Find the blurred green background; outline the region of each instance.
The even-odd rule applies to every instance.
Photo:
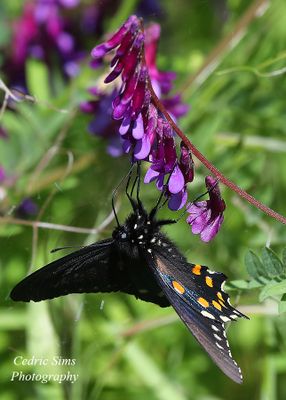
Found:
[[[11,183],[0,186],[0,276],[1,294],[0,317],[0,381],[1,399],[52,399],[153,400],[286,399],[286,313],[278,315],[276,297],[259,303],[259,289],[231,292],[232,301],[252,318],[232,324],[228,332],[233,355],[243,371],[244,383],[239,386],[223,375],[179,320],[172,309],[163,309],[121,294],[73,295],[36,304],[15,304],[8,298],[11,288],[32,269],[37,268],[60,256],[49,253],[51,249],[61,246],[87,244],[111,235],[113,222],[97,235],[46,229],[22,225],[24,221],[41,221],[85,228],[97,228],[111,212],[111,192],[129,168],[129,157],[112,158],[105,152],[106,144],[103,139],[89,135],[86,128],[91,118],[77,110],[79,103],[88,98],[87,90],[104,71],[90,69],[87,60],[82,61],[79,76],[68,81],[55,68],[49,73],[44,63],[29,59],[24,67],[29,91],[37,100],[34,105],[25,101],[17,105],[17,111],[6,108],[0,123],[9,133],[8,139],[0,139],[0,163],[11,178]],[[160,13],[147,12],[146,19],[160,22],[162,30],[158,58],[159,69],[176,71],[175,91],[182,93],[184,101],[191,106],[190,112],[179,123],[180,127],[205,156],[229,178],[281,214],[285,214],[286,181],[285,74],[286,2],[282,0],[251,2],[247,0],[166,0],[155,2],[161,9]],[[250,249],[258,253],[267,244],[280,255],[285,245],[286,236],[284,226],[254,208],[226,188],[221,187],[227,206],[223,228],[213,242],[206,244],[193,234],[183,220],[165,230],[192,262],[204,264],[224,273],[233,281],[249,279],[244,262],[245,253]],[[22,13],[23,0],[0,3],[0,44],[2,51],[0,58],[0,78],[9,86],[9,75],[4,67],[11,40],[11,22]],[[139,2],[122,0],[109,7],[102,20],[102,28],[92,39],[87,36],[83,45],[87,51],[102,40],[101,34],[115,29],[132,13],[136,12]],[[11,381],[12,372],[60,374],[68,371],[79,376],[76,382],[50,383]],[[77,360],[74,366],[15,366],[14,359],[18,356],[51,359],[55,356]],[[15,208],[27,196],[38,205],[38,214],[15,221]],[[197,162],[195,183],[191,185],[190,196],[194,198],[204,191],[203,179],[207,171]],[[144,186],[142,195],[147,207],[151,208],[158,194],[152,185]],[[123,195],[118,195],[121,222],[131,210]],[[79,7],[98,2],[81,1]]]

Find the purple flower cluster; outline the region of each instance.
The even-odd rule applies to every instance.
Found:
[[[179,157],[177,153],[174,132],[162,112],[160,112],[155,101],[152,96],[151,86],[159,98],[170,91],[174,77],[174,73],[158,71],[155,63],[156,49],[160,32],[160,27],[156,23],[144,32],[141,20],[133,14],[108,40],[92,49],[92,56],[96,62],[101,62],[107,53],[113,51],[113,56],[110,63],[112,70],[105,79],[104,83],[110,83],[120,78],[120,87],[112,102],[112,116],[115,121],[120,121],[119,132],[124,152],[131,152],[133,162],[144,160],[151,164],[145,176],[144,183],[155,181],[159,190],[164,192],[168,199],[169,208],[173,210],[181,209],[187,203],[187,183],[192,182],[194,177],[194,167],[191,153],[185,145],[181,143]],[[209,241],[215,236],[223,220],[224,202],[221,198],[218,186],[213,187],[213,177],[206,177],[206,184],[210,194],[210,201],[194,203],[186,208],[189,214],[187,221],[191,226],[194,233],[200,233],[202,240]],[[173,109],[172,116],[177,117],[185,113],[186,109],[181,105],[178,97],[166,100]]]
[[[124,152],[132,152],[133,161],[144,160],[149,161],[151,165],[145,177],[145,183],[155,180],[159,190],[166,189],[166,194],[169,198],[169,208],[176,210],[182,208],[187,200],[186,184],[193,180],[193,164],[190,153],[182,144],[180,160],[177,159],[176,148],[173,131],[163,115],[158,111],[152,99],[148,84],[150,80],[158,96],[169,92],[175,75],[171,73],[167,73],[158,71],[155,60],[156,56],[156,49],[160,33],[159,24],[153,24],[147,31],[146,38],[141,26],[141,21],[135,16],[131,16],[111,38],[102,44],[95,47],[92,52],[93,59],[100,60],[111,50],[117,48],[110,64],[113,69],[105,79],[105,83],[111,83],[121,74],[121,86],[118,94],[113,101],[113,119],[122,121],[119,130],[121,136]],[[144,52],[144,44],[149,51]],[[165,188],[166,178],[167,183]]]
[[[112,157],[120,157],[123,153],[122,147],[118,131],[120,124],[116,121],[112,119],[112,103],[119,91],[115,88],[110,92],[104,91],[100,88],[96,86],[89,89],[89,93],[94,96],[96,99],[83,102],[79,105],[82,112],[93,115],[93,117],[88,127],[88,131],[92,134],[102,137],[108,140],[107,151]]]
[[[121,141],[118,134],[121,123],[118,119],[111,119],[113,111],[112,105],[115,98],[119,96],[120,87],[113,85],[111,91],[98,86],[91,87],[88,92],[96,98],[93,100],[83,102],[80,107],[82,111],[93,115],[93,118],[89,125],[88,129],[90,133],[107,138],[108,142],[107,150],[109,154],[116,157],[122,155],[123,151],[129,143],[124,143],[124,133]],[[162,102],[172,117],[176,119],[187,113],[189,107],[181,101],[180,95],[175,95],[171,97],[169,93],[172,88],[174,79],[176,75],[174,72],[163,72],[158,70],[156,64],[156,59],[158,43],[160,38],[160,25],[156,23],[152,23],[146,28],[144,44],[145,50],[145,58],[149,76],[157,96],[161,98]],[[98,57],[93,60],[95,63],[95,68],[102,64],[102,57]],[[124,128],[120,128],[120,132],[124,132]]]
[[[30,57],[42,60],[50,67],[53,60],[53,54],[57,53],[62,63],[65,76],[74,77],[79,71],[78,63],[82,55],[77,49],[75,39],[71,33],[66,21],[62,14],[62,8],[74,8],[79,2],[79,0],[36,0],[34,1],[29,1],[24,4],[22,16],[17,20],[13,22],[12,47],[12,51],[9,63],[14,69],[14,80],[18,80],[18,83],[24,83],[24,68],[27,57]]]

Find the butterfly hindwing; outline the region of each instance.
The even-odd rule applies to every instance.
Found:
[[[241,370],[233,359],[228,344],[224,323],[238,317],[245,316],[230,305],[228,295],[224,292],[222,287],[226,277],[220,273],[211,273],[207,267],[198,265],[190,264],[183,258],[179,254],[176,248],[171,242],[167,241],[167,245],[163,252],[161,246],[153,249],[152,253],[147,255],[149,266],[150,264],[164,293],[182,320],[214,361],[222,370],[225,374],[238,383],[242,382]],[[205,279],[209,276],[213,280]]]
[[[228,342],[226,337],[226,333],[224,323],[214,320],[203,315],[176,295],[171,288],[172,287],[166,285],[164,290],[172,305],[182,320],[198,341],[204,348],[213,360],[225,374],[238,383],[242,383],[242,378],[241,371],[237,364],[233,359],[230,351]]]

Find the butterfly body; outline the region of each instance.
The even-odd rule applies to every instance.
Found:
[[[188,263],[172,241],[160,230],[162,226],[173,221],[157,221],[152,211],[148,214],[140,202],[133,202],[133,213],[126,219],[125,223],[115,228],[111,238],[92,244],[59,259],[36,271],[19,283],[11,292],[11,298],[16,301],[39,301],[65,295],[71,293],[109,292],[118,291],[132,295],[142,300],[154,303],[162,307],[172,305],[182,320],[215,362],[230,378],[240,383],[242,379],[239,367],[232,358],[226,337],[224,323],[244,316],[240,312],[231,306],[228,295],[223,291],[223,284],[226,279],[224,274],[211,271],[207,267],[195,264]]]

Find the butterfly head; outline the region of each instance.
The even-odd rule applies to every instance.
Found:
[[[118,243],[124,243],[128,242],[132,247],[136,246],[143,246],[149,244],[158,231],[159,229],[155,221],[142,207],[138,207],[127,219],[124,224],[116,228],[113,232],[113,239]]]

